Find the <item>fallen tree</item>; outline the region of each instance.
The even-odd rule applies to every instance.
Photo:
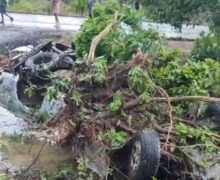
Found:
[[[44,135],[41,130],[40,134],[53,141],[59,142],[71,137],[73,144],[73,152],[76,157],[82,155],[85,150],[85,144],[91,144],[97,141],[107,148],[107,150],[111,150],[113,141],[111,138],[101,138],[103,134],[108,135],[109,131],[115,129],[114,133],[122,131],[131,134],[140,129],[150,128],[157,132],[160,137],[161,149],[161,164],[158,171],[157,178],[165,178],[174,179],[179,177],[184,178],[201,178],[201,174],[194,172],[191,162],[198,168],[208,169],[208,167],[193,157],[189,149],[193,150],[199,147],[202,152],[210,151],[214,154],[219,151],[220,137],[216,131],[205,126],[201,126],[200,119],[196,113],[196,122],[189,119],[183,119],[184,111],[187,112],[190,107],[189,102],[193,102],[198,101],[216,103],[220,102],[220,98],[214,97],[209,97],[208,93],[211,88],[213,94],[217,96],[219,72],[220,64],[210,59],[203,62],[194,62],[188,59],[178,50],[169,51],[162,47],[163,39],[160,35],[151,30],[145,32],[141,27],[140,22],[142,16],[136,11],[128,7],[119,8],[114,2],[105,6],[98,5],[94,12],[93,19],[88,19],[85,23],[80,34],[76,38],[76,50],[79,60],[81,57],[81,62],[74,67],[71,83],[71,87],[66,98],[67,105],[65,109],[61,109],[59,114],[47,123],[50,128],[49,134],[47,126]],[[123,23],[132,28],[130,33],[126,32],[122,24]],[[119,144],[124,143],[126,137],[121,137]]]

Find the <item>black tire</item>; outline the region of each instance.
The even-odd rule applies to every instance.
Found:
[[[128,170],[128,176],[130,180],[150,180],[153,178],[152,177],[156,176],[159,167],[160,159],[160,143],[158,135],[154,132],[149,130],[141,130],[134,134],[134,135],[131,141],[131,152],[129,157]],[[138,156],[139,154],[139,157],[133,157],[137,155]]]
[[[59,59],[59,55],[55,53],[51,52],[41,52],[31,57],[25,62],[25,66],[30,68],[32,73],[42,73],[48,70],[52,70],[56,65]]]
[[[215,117],[216,119],[220,118],[220,105],[215,103],[211,103],[209,104],[208,105],[206,111],[206,115],[208,115],[210,117]]]

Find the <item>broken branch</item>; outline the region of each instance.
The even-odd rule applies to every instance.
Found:
[[[216,102],[214,103],[220,102],[220,98],[209,97],[205,96],[178,96],[176,97],[169,97],[169,101],[171,102],[182,101],[197,101],[212,102]],[[142,103],[142,101],[140,97],[136,99],[125,104],[124,108],[127,109],[129,109],[135,106],[141,105]],[[167,101],[167,97],[153,97],[155,98],[151,98],[150,101],[166,102]]]
[[[109,34],[114,26],[116,26],[117,22],[118,24],[118,19],[119,13],[117,10],[114,15],[114,18],[112,22],[102,31],[93,39],[91,44],[89,53],[88,55],[86,64],[88,65],[92,63],[94,61],[95,57],[95,52],[98,45],[101,40]]]

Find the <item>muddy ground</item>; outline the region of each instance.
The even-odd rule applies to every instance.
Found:
[[[187,40],[168,40],[167,43],[167,47],[171,49],[176,48],[181,48],[185,53],[189,54],[191,51],[193,47],[193,41]]]

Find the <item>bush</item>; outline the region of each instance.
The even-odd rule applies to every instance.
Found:
[[[194,48],[194,58],[201,58],[202,61],[196,61],[192,58],[186,58],[180,49],[176,49],[169,51],[163,47],[162,39],[157,32],[151,30],[147,30],[142,29],[141,24],[143,17],[141,12],[126,6],[120,7],[113,1],[105,6],[99,4],[95,7],[92,18],[87,19],[83,26],[81,31],[76,38],[76,52],[78,57],[82,57],[89,52],[90,46],[93,38],[101,32],[110,22],[116,9],[120,11],[119,22],[116,28],[112,29],[111,33],[99,44],[96,50],[96,56],[102,56],[107,59],[109,63],[121,61],[126,61],[130,59],[135,52],[139,49],[144,53],[152,54],[155,56],[148,56],[151,63],[148,67],[148,70],[156,85],[163,87],[167,91],[170,96],[187,95],[208,95],[211,89],[215,95],[219,95],[220,86],[219,82],[220,76],[220,63],[215,60],[219,58],[218,53],[220,53],[218,44],[215,38],[210,35],[204,36],[196,41],[198,53]],[[210,53],[202,56],[203,48]],[[135,71],[137,75],[139,72],[140,71]],[[209,51],[205,48],[208,46]],[[125,26],[130,28],[124,28]]]
[[[160,35],[156,32],[152,30],[146,30],[148,31],[142,29],[142,21],[144,16],[142,12],[134,9],[128,6],[121,7],[116,1],[112,0],[105,5],[97,4],[93,11],[93,18],[88,18],[82,27],[80,34],[77,35],[75,39],[76,47],[76,53],[78,57],[82,57],[89,52],[91,44],[93,38],[97,35],[112,21],[114,14],[116,10],[120,12],[119,21],[117,27],[112,30],[98,46],[96,50],[96,56],[103,56],[108,59],[108,63],[109,62],[125,60],[129,60],[132,56],[139,49],[143,52],[155,52],[159,48],[162,43],[162,39]]]
[[[77,13],[81,13],[79,14],[83,16],[86,10],[87,5],[88,1],[89,0],[76,0],[75,3],[74,8]]]
[[[213,35],[210,34],[206,36],[204,35],[203,35],[195,41],[194,47],[192,51],[192,57],[197,60],[203,60],[207,58],[211,58],[220,61],[220,43],[217,37]]]
[[[206,59],[203,61],[196,62],[190,59],[184,63],[178,54],[172,52],[166,52],[170,55],[165,56],[170,58],[170,61],[165,60],[167,63],[159,67],[153,67],[152,71],[152,75],[155,80],[156,84],[162,87],[167,91],[169,95],[173,96],[184,95],[208,95],[211,89],[215,95],[219,95],[220,86],[219,82],[220,76],[220,63],[212,59]],[[161,62],[163,57],[159,57]],[[171,59],[171,54],[173,56]]]

